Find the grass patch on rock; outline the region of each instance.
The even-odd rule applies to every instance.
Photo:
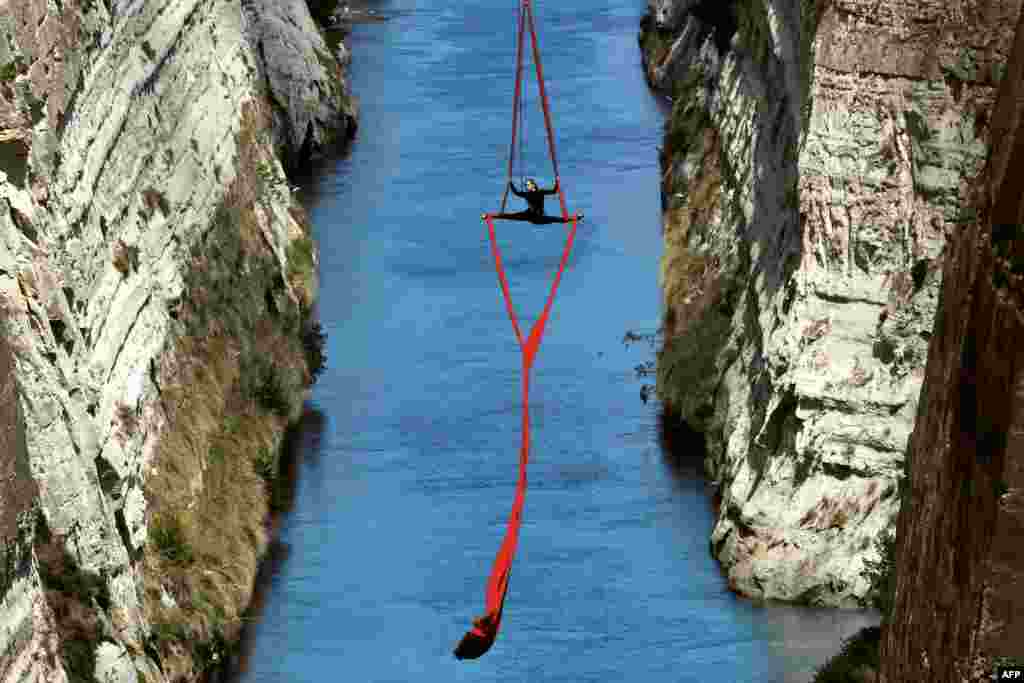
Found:
[[[204,340],[188,336],[179,339],[175,358],[186,359],[177,381],[162,380],[163,405],[168,414],[168,424],[188,426],[164,432],[159,443],[155,470],[146,483],[146,496],[154,517],[150,527],[150,551],[144,555],[146,607],[151,623],[157,624],[151,644],[163,658],[189,658],[199,667],[199,644],[234,640],[241,626],[241,612],[248,603],[257,566],[267,542],[264,520],[270,508],[264,483],[252,467],[261,449],[276,449],[275,420],[280,428],[282,418],[266,414],[256,402],[241,396],[238,342],[223,335]],[[169,609],[160,602],[163,591],[169,592],[177,607]]]
[[[718,162],[718,140],[711,130],[702,136],[703,159],[697,163],[698,175],[689,179],[685,205],[665,212],[665,248],[662,259],[660,277],[665,303],[664,342],[657,359],[657,386],[660,399],[674,407],[698,431],[709,413],[709,402],[718,380],[715,368],[723,360],[721,354],[732,332],[732,318],[739,291],[728,267],[713,253],[702,253],[690,245],[694,236],[712,230],[721,205],[721,178]]]
[[[674,103],[665,130],[664,142],[661,153],[662,168],[669,166],[677,159],[686,155],[690,148],[701,139],[704,130],[711,125],[710,117],[699,94],[704,83],[705,75],[703,68],[699,63],[690,66],[684,78],[673,84],[673,97]]]
[[[180,520],[175,515],[167,515],[153,521],[150,526],[150,537],[156,551],[162,559],[173,564],[188,566],[194,561],[194,553],[191,546],[187,540]]]
[[[258,470],[265,453],[277,454],[287,417],[301,400],[310,371],[302,335],[305,312],[301,293],[289,290],[277,256],[266,241],[267,220],[280,220],[281,213],[261,210],[263,182],[257,170],[272,152],[260,133],[270,126],[270,104],[258,100],[244,105],[238,140],[238,172],[202,241],[188,246],[191,259],[168,343],[156,371],[160,394],[161,430],[144,488],[150,522],[149,552],[142,554],[143,608],[154,631],[146,645],[163,661],[165,671],[193,671],[197,676],[224,661],[227,646],[238,638],[244,608],[249,603],[257,568],[268,542],[265,524],[274,493]],[[271,230],[293,229],[277,225]]]
[[[315,246],[311,238],[304,235],[291,241],[287,248],[286,253],[289,280],[300,288],[312,290],[315,285],[316,275],[314,253]]]
[[[299,376],[303,353],[298,339],[288,340],[271,326],[256,324],[247,346],[244,338],[224,330],[208,336],[179,336],[173,356],[179,364],[161,369],[162,403],[169,424],[183,427],[164,431],[159,442],[155,471],[146,482],[146,494],[154,519],[149,533],[153,552],[146,554],[148,605],[160,613],[160,587],[168,585],[186,620],[200,625],[188,640],[204,641],[214,637],[207,618],[194,613],[193,599],[202,592],[204,603],[214,606],[203,612],[221,614],[217,633],[229,641],[238,633],[241,609],[248,601],[257,566],[267,541],[263,522],[270,509],[267,487],[255,468],[261,453],[276,452],[279,439],[275,436],[283,426],[294,386],[284,384],[280,368],[293,367],[288,376]],[[267,396],[246,394],[244,376],[253,367],[276,368],[256,386]],[[226,320],[239,324],[247,318],[240,314],[206,322],[209,327],[217,327]],[[180,325],[188,327],[187,311]]]

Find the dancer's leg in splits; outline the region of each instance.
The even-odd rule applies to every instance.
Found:
[[[546,224],[567,223],[574,221],[579,221],[583,219],[583,214],[578,214],[565,218],[555,216],[541,215],[537,215],[527,209],[521,212],[509,213],[483,214],[482,218],[500,219],[529,222],[540,225]]]
[[[491,214],[490,218],[523,221],[539,224],[567,223],[584,219],[582,213],[567,218],[545,215],[544,210],[544,201],[545,196],[558,193],[559,183],[557,178],[553,187],[548,190],[539,188],[533,179],[528,179],[526,183],[526,192],[521,192],[510,180],[509,187],[514,194],[526,200],[528,204],[528,209],[518,212]],[[482,215],[486,218],[487,214]]]

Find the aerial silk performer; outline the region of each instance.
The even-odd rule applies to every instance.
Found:
[[[512,193],[526,200],[528,205],[528,209],[518,212],[509,213],[503,212],[489,215],[493,219],[517,220],[526,221],[536,224],[567,223],[575,221],[583,220],[583,215],[579,213],[570,217],[550,216],[545,214],[544,207],[544,197],[550,195],[557,194],[560,189],[559,182],[556,176],[555,185],[549,190],[541,189],[532,178],[526,180],[526,191],[520,190],[510,179],[508,186]],[[487,220],[489,214],[484,214],[483,218]]]
[[[483,214],[505,306],[522,353],[523,373],[522,396],[522,438],[519,456],[519,475],[512,509],[505,537],[496,556],[485,590],[485,613],[477,618],[454,650],[457,659],[476,659],[488,651],[496,639],[500,625],[514,556],[520,530],[527,479],[526,472],[529,456],[530,437],[529,424],[529,385],[530,373],[559,284],[570,254],[580,215],[569,216],[559,178],[553,130],[545,89],[536,33],[532,15],[531,0],[521,0],[517,32],[516,82],[513,103],[512,140],[508,166],[508,182],[501,204],[501,212],[494,214]],[[524,339],[510,295],[494,225],[496,219],[523,220],[538,224],[563,223],[569,226],[561,259],[542,312]],[[512,183],[518,140],[521,134],[522,120],[521,98],[523,63],[523,40],[527,27],[530,33],[540,99],[543,109],[550,157],[556,184],[549,190],[541,190],[531,178],[523,192]],[[526,211],[509,214],[504,212],[509,189],[527,201],[530,207]],[[562,217],[546,216],[543,210],[543,196],[557,193],[560,203]]]

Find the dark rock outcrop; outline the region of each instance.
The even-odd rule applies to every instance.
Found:
[[[972,188],[969,207],[948,241],[938,310],[915,427],[907,453],[908,474],[897,530],[897,580],[894,612],[882,639],[881,680],[890,683],[909,681],[979,681],[987,678],[1001,658],[1024,657],[1024,338],[1024,13],[1019,19],[1013,52],[990,119],[992,149],[987,164]]]

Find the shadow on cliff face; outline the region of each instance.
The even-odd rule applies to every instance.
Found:
[[[291,546],[280,539],[280,529],[285,516],[293,510],[298,483],[301,463],[319,460],[322,437],[326,423],[326,415],[307,404],[298,422],[291,426],[286,434],[277,476],[273,484],[272,499],[272,511],[268,521],[268,529],[271,539],[257,574],[252,598],[244,616],[244,623],[235,652],[219,673],[209,677],[209,683],[226,683],[237,681],[240,675],[247,671],[249,658],[255,645],[255,625],[261,621],[266,599],[274,580],[290,557]]]
[[[339,162],[343,163],[350,158],[353,146],[359,135],[358,125],[352,136],[341,141],[332,149],[328,153],[308,156],[295,168],[289,170],[288,175],[289,179],[297,189],[299,202],[307,212],[318,203],[324,193],[321,189],[324,185],[321,181],[332,176]]]
[[[658,430],[663,460],[670,469],[672,475],[680,479],[691,479],[703,477],[705,456],[707,451],[704,433],[692,428],[677,411],[663,404],[658,416]]]
[[[727,0],[700,0],[689,9],[690,13],[712,28],[716,47],[720,54],[725,54],[730,48],[731,41],[738,28],[738,19],[734,2]]]
[[[747,408],[756,429],[765,422],[766,399],[775,391],[764,358],[768,332],[761,328],[765,302],[777,302],[778,317],[787,316],[796,294],[791,281],[803,257],[802,221],[799,211],[799,104],[781,88],[780,97],[746,98],[758,123],[751,127],[738,126],[733,118],[711,113],[707,104],[719,96],[732,98],[731,107],[743,105],[740,97],[723,91],[722,61],[731,56],[742,68],[742,79],[758,82],[757,91],[772,92],[787,82],[784,65],[778,60],[768,30],[769,17],[741,3],[700,1],[688,5],[686,26],[697,32],[677,45],[672,58],[685,68],[676,69],[672,87],[675,99],[660,158],[666,246],[663,267],[665,301],[665,342],[658,363],[658,397],[675,405],[693,428],[709,432],[709,449],[720,458],[725,451],[720,435],[724,417],[715,407],[726,405],[715,397],[727,387],[721,376],[744,346],[753,351],[745,369],[751,389]]]

